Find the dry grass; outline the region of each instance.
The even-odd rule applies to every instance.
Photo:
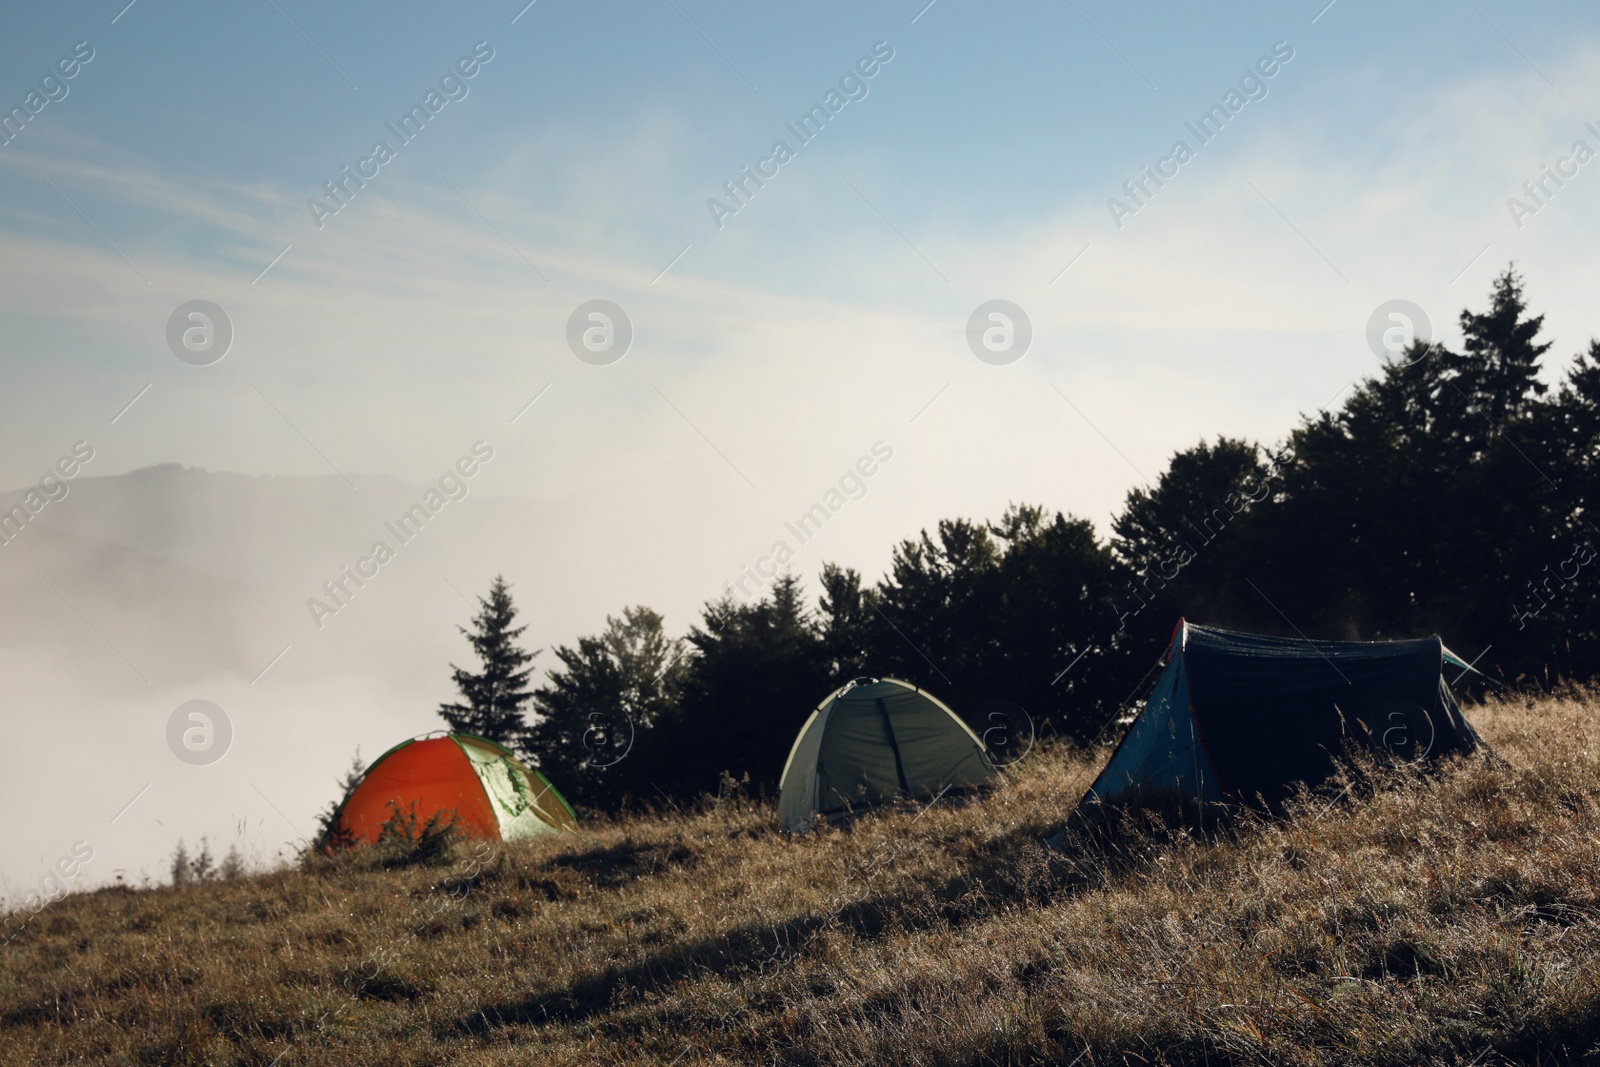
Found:
[[[1104,754],[1035,753],[986,803],[864,818],[851,829],[795,839],[775,833],[771,808],[754,804],[596,824],[570,839],[457,851],[455,867],[383,867],[356,859],[192,888],[78,894],[51,906],[0,952],[0,1063],[304,1065],[721,1064],[933,1065],[1067,1063],[1477,1064],[1582,1062],[1600,1040],[1600,764],[1591,748],[1600,699],[1577,696],[1479,706],[1469,714],[1509,765],[1474,760],[1352,800],[1317,800],[1293,819],[1239,826],[1225,840],[1145,839],[1116,857],[1042,849]]]

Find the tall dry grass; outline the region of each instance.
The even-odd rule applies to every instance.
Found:
[[[1506,763],[1467,759],[1426,777],[1401,776],[1335,797],[1307,797],[1292,818],[1241,822],[1210,838],[1176,829],[1101,851],[1048,852],[1040,841],[1057,828],[1105,753],[1036,752],[983,804],[887,813],[799,839],[776,833],[770,806],[736,801],[588,825],[580,836],[514,846],[461,844],[445,866],[360,855],[201,887],[78,894],[51,906],[0,952],[0,1063],[9,1064],[679,1064],[1464,1064],[1582,1062],[1600,1040],[1600,764],[1592,747],[1600,700],[1576,693],[1554,698],[1492,702],[1468,713]]]

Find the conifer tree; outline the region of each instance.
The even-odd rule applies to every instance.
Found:
[[[451,664],[454,681],[460,693],[462,702],[441,704],[439,712],[453,731],[474,734],[517,750],[526,745],[528,730],[523,711],[532,694],[527,684],[532,672],[527,666],[535,656],[520,647],[517,640],[527,627],[513,625],[517,612],[503,577],[495,576],[487,598],[480,598],[480,612],[472,619],[472,629],[460,628],[483,664],[477,673]]]
[[[1489,312],[1461,311],[1460,322],[1466,340],[1461,372],[1473,405],[1491,420],[1494,428],[1525,409],[1533,397],[1545,394],[1547,386],[1537,378],[1540,359],[1552,344],[1534,342],[1544,322],[1544,315],[1527,317],[1521,276],[1510,265],[1494,282]]]
[[[603,634],[580,637],[575,646],[555,646],[552,651],[561,664],[548,672],[547,681],[534,694],[535,723],[529,732],[528,757],[543,772],[559,783],[565,797],[577,804],[611,805],[625,795],[654,796],[653,774],[657,762],[674,758],[653,734],[678,715],[678,693],[689,664],[686,642],[667,636],[662,615],[646,607],[625,607],[620,618],[608,616]]]

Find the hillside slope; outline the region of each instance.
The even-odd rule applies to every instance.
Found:
[[[1506,765],[1475,759],[1363,798],[1317,798],[1292,820],[1243,826],[1230,840],[1147,839],[1116,858],[1041,849],[1104,755],[1035,751],[987,803],[867,817],[850,829],[794,839],[774,832],[770,806],[732,801],[690,812],[589,824],[581,836],[517,846],[460,845],[448,865],[383,868],[355,859],[180,889],[97,891],[52,904],[0,950],[0,1061],[9,1064],[725,1064],[932,1065],[1066,1063],[1466,1064],[1582,1062],[1600,1039],[1600,763],[1591,747],[1600,701],[1578,695],[1468,709]]]

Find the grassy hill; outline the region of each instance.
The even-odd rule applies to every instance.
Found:
[[[522,845],[461,844],[434,862],[385,867],[372,855],[191,887],[73,895],[49,907],[0,950],[0,1063],[464,1065],[727,1064],[1470,1064],[1581,1062],[1600,1039],[1600,763],[1593,749],[1600,699],[1578,695],[1473,707],[1468,714],[1507,763],[1462,762],[1433,777],[1309,800],[1292,819],[1245,824],[1218,841],[1173,832],[1139,839],[1120,853],[1049,854],[1039,840],[1057,827],[1106,753],[1035,751],[984,804],[889,813],[800,839],[777,834],[770,806],[734,800],[656,816],[589,823],[581,836]]]

